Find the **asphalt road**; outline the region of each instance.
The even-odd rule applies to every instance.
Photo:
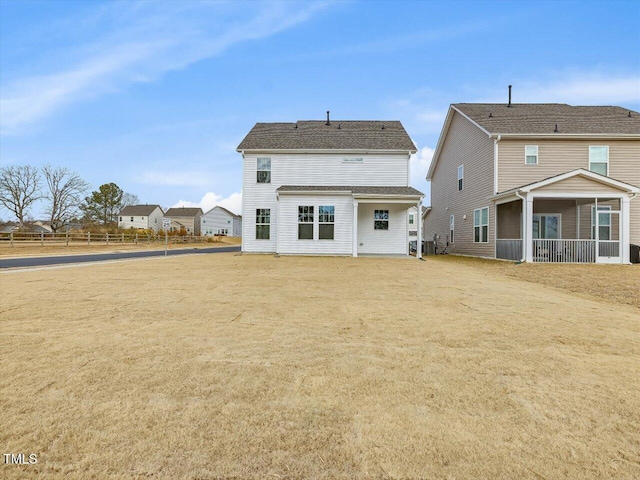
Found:
[[[31,257],[7,259],[0,260],[0,269],[6,268],[27,267],[35,267],[53,265],[78,263],[97,262],[102,261],[165,256],[165,250],[154,250],[152,251],[126,252],[120,252],[99,254],[76,255],[41,257]],[[240,246],[231,246],[229,247],[190,248],[175,250],[167,250],[167,256],[190,254],[202,254],[232,252],[240,252]]]

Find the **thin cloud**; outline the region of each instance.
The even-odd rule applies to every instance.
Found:
[[[268,37],[301,24],[328,6],[329,2],[301,3],[289,2],[251,3],[239,2],[230,4],[225,2],[185,4],[181,2],[140,2],[132,5],[117,3],[94,14],[88,23],[107,23],[106,33],[101,38],[71,55],[67,52],[59,54],[66,66],[58,72],[24,78],[13,78],[10,84],[2,86],[3,95],[0,101],[2,114],[0,130],[1,134],[18,134],[25,126],[51,115],[67,105],[124,89],[134,83],[153,81],[168,71],[184,69],[195,62],[218,55],[239,43]]]
[[[152,170],[143,172],[141,176],[137,180],[138,183],[160,186],[185,187],[201,187],[210,185],[211,181],[209,180],[210,172],[194,171],[168,171]]]
[[[206,192],[199,202],[181,200],[172,206],[172,208],[176,207],[201,208],[205,213],[217,205],[227,209],[236,214],[241,214],[242,210],[242,192],[233,193],[227,197],[224,197],[213,192]]]

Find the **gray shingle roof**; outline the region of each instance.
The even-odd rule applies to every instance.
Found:
[[[299,121],[295,123],[257,123],[237,147],[237,151],[248,150],[297,150],[301,149],[338,150],[398,150],[415,152],[416,148],[400,121],[346,121],[332,120],[330,125],[326,125],[326,121]]]
[[[492,134],[633,134],[640,135],[640,113],[616,106],[573,106],[565,104],[512,104],[510,108],[505,104],[492,104],[461,103],[452,105]],[[557,123],[558,132],[554,132]]]
[[[203,212],[201,208],[186,208],[181,207],[177,208],[171,208],[165,212],[165,217],[194,217],[197,215],[202,215]]]
[[[391,195],[414,196],[421,196],[425,194],[412,187],[394,186],[297,186],[283,185],[276,190],[279,192],[315,192],[319,191],[328,192],[348,192],[357,195]]]
[[[148,216],[157,208],[163,209],[158,205],[148,205],[130,205],[123,208],[119,215],[124,216]]]

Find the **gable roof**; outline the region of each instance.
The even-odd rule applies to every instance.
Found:
[[[241,216],[236,214],[235,214],[229,210],[223,207],[216,205],[205,213],[204,215],[206,215],[216,209],[219,209],[226,213],[234,218],[241,218]]]
[[[351,150],[359,151],[380,150],[387,151],[391,150],[417,152],[416,148],[400,121],[346,121],[332,120],[329,125],[324,121],[300,121],[293,123],[257,123],[237,147],[237,151],[254,150]]]
[[[518,191],[525,193],[531,192],[533,190],[567,180],[567,179],[579,176],[628,193],[640,193],[640,188],[636,186],[581,168],[556,175],[534,182],[516,187],[497,194],[492,198],[498,198],[511,195]]]
[[[505,104],[459,103],[450,105],[426,178],[429,180],[432,176],[454,115],[461,115],[490,137],[498,138],[500,136],[512,137],[553,138],[572,137],[583,138],[640,138],[640,113],[617,106],[573,106],[566,104],[513,104],[509,107]]]
[[[201,215],[203,213],[201,208],[191,208],[180,207],[176,208],[171,208],[164,213],[165,217],[194,217],[199,214]]]
[[[514,104],[508,105],[502,104],[460,103],[451,105],[470,119],[490,134],[551,134],[601,135],[605,134],[620,135],[640,135],[640,113],[616,106],[574,106],[566,104]]]
[[[158,205],[144,205],[130,205],[123,208],[119,215],[122,216],[147,216],[151,214],[158,207],[162,212],[162,208]]]

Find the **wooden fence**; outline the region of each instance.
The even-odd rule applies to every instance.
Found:
[[[88,245],[95,244],[118,244],[165,243],[165,235],[150,234],[114,233],[42,233],[20,232],[11,232],[9,233],[0,233],[0,244],[9,244],[13,246],[17,244],[24,245],[28,244],[37,245],[77,245],[84,244]],[[169,244],[184,243],[188,244],[195,243],[206,243],[211,242],[211,237],[183,236],[169,235],[168,240]]]

